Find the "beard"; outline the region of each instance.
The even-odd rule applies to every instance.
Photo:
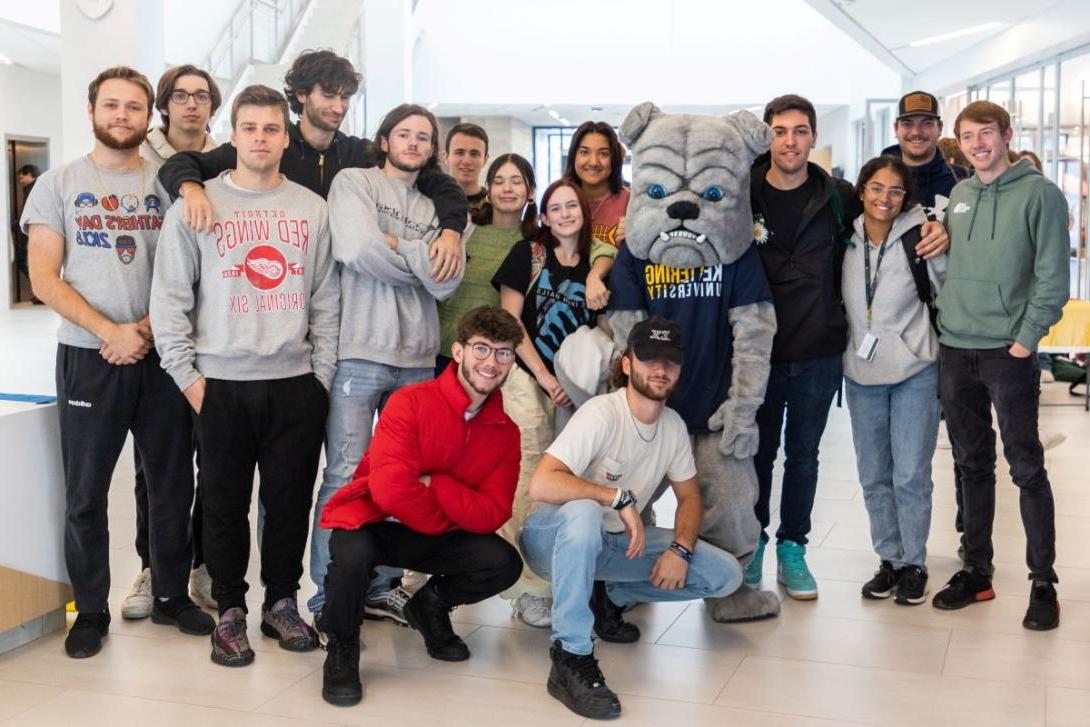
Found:
[[[471,377],[472,373],[472,369],[469,365],[469,356],[467,351],[459,365],[460,378],[466,382],[476,393],[487,396],[501,387],[506,380],[507,375],[498,378],[495,383],[491,388],[484,389],[476,385]]]
[[[641,377],[633,369],[629,378],[634,389],[644,397],[653,401],[666,401],[676,388],[677,382],[675,382],[664,390],[660,392],[652,388],[647,377]]]
[[[387,160],[392,166],[401,171],[409,173],[413,172],[417,172],[421,170],[427,165],[430,160],[430,157],[426,157],[418,164],[412,165],[402,162],[399,157],[395,156],[393,153],[387,152]]]
[[[111,135],[108,127],[93,123],[93,131],[95,138],[105,146],[111,149],[118,150],[129,150],[140,146],[147,134],[147,129],[135,129],[129,136],[119,139]]]
[[[310,125],[327,132],[336,132],[339,128],[340,124],[332,125],[328,122],[315,110],[309,107],[304,107],[305,114]],[[342,122],[344,117],[342,115]]]

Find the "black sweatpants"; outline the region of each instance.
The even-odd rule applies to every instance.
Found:
[[[136,510],[136,532],[134,546],[141,560],[141,569],[148,569],[151,564],[148,543],[148,526],[149,518],[147,492],[147,483],[139,450],[135,446],[133,451],[135,476],[134,487]],[[200,491],[199,454],[198,452],[197,486],[191,518],[191,539],[193,547],[192,568],[197,568],[204,563],[202,535],[202,519],[200,505]],[[194,434],[194,449],[196,443]]]
[[[255,467],[259,474],[259,498],[266,512],[261,549],[261,578],[266,588],[264,604],[268,606],[285,597],[296,595],[303,569],[302,561],[310,522],[310,509],[329,404],[328,393],[313,374],[282,379],[251,381],[206,379],[205,397],[195,425],[200,453],[202,514],[205,562],[213,582],[212,592],[221,614],[231,607],[246,608],[245,595],[249,587],[245,579],[250,551],[249,515]]]
[[[163,370],[154,350],[136,364],[115,366],[106,362],[96,350],[58,345],[56,372],[61,442],[66,494],[65,557],[79,612],[106,611],[110,585],[108,515],[108,492],[113,472],[129,431],[142,455],[147,480],[152,588],[154,595],[167,598],[187,595],[192,552],[189,537],[189,516],[194,491],[189,406],[171,378]]]
[[[496,534],[479,534],[458,530],[436,535],[424,535],[398,522],[382,521],[354,530],[333,530],[330,541],[331,559],[325,582],[325,604],[322,611],[323,629],[346,638],[352,638],[358,633],[373,566],[391,566],[432,574],[430,582],[444,601],[451,606],[475,603],[504,591],[517,581],[522,571],[522,560],[516,549]]]

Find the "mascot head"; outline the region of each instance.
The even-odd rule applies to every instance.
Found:
[[[665,114],[650,101],[631,109],[620,128],[620,137],[633,153],[633,183],[626,218],[626,243],[635,257],[678,268],[732,263],[745,253],[754,240],[749,193],[749,169],[755,157],[768,150],[773,135],[767,125],[745,110],[722,117]]]

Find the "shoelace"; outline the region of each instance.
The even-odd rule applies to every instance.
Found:
[[[781,562],[782,568],[792,576],[802,578],[810,577],[810,574],[801,556],[793,553],[781,557]]]
[[[245,632],[244,622],[239,620],[230,620],[228,621],[222,621],[217,626],[217,633],[219,633],[221,641],[229,645],[232,649],[241,650],[242,637]]]
[[[283,609],[283,610],[271,613],[272,617],[276,621],[287,631],[295,631],[305,635],[308,634],[308,627],[306,623],[295,609]]]
[[[596,658],[592,655],[582,655],[574,658],[572,662],[573,670],[582,683],[593,688],[597,688],[605,685],[605,681],[604,676],[599,667]]]

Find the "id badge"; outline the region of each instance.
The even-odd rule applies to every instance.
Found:
[[[868,332],[864,337],[856,353],[858,357],[867,361],[872,361],[875,357],[879,340],[877,337]]]

